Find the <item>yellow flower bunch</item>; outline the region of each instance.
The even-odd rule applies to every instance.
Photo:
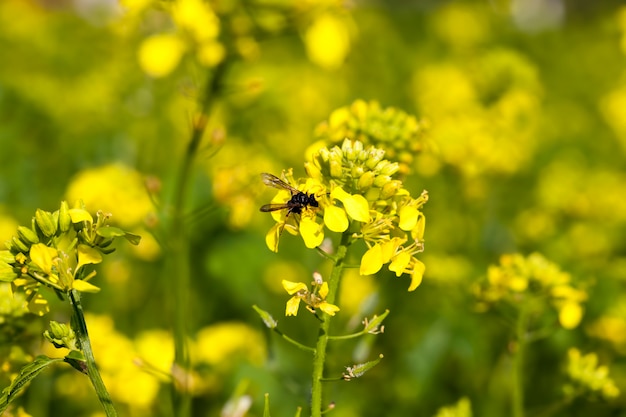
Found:
[[[376,274],[386,263],[396,275],[409,274],[411,278],[410,291],[415,289],[421,281],[425,265],[414,256],[423,250],[425,218],[420,208],[429,200],[426,190],[415,200],[403,186],[403,182],[393,177],[399,172],[399,164],[384,159],[385,151],[372,146],[365,148],[362,142],[345,139],[341,147],[321,148],[304,165],[309,178],[295,182],[290,172],[283,174],[284,179],[292,189],[284,187],[273,200],[274,205],[287,209],[272,211],[276,223],[266,236],[266,243],[271,250],[276,252],[282,230],[301,235],[307,248],[316,248],[323,243],[326,228],[332,232],[351,232],[352,239],[362,239],[369,248],[361,260],[360,275]]]
[[[360,99],[347,106],[342,107],[332,112],[328,120],[321,123],[316,127],[315,135],[325,143],[335,144],[349,138],[384,149],[388,158],[399,162],[401,175],[410,172],[415,155],[425,147],[423,136],[426,129],[426,123],[418,120],[413,116],[393,107],[382,108],[377,101],[365,101]]]
[[[556,264],[550,262],[537,252],[525,257],[519,254],[503,255],[500,260],[500,264],[489,266],[486,281],[475,287],[475,291],[481,302],[487,305],[503,302],[522,308],[526,305],[530,306],[545,300],[552,304],[558,312],[559,323],[566,329],[571,329],[577,327],[583,317],[583,308],[581,304],[588,298],[586,292],[572,286],[570,275],[560,270]]]
[[[566,368],[566,372],[571,382],[564,386],[566,394],[571,396],[575,396],[583,394],[598,395],[605,399],[610,399],[618,397],[620,392],[615,383],[609,376],[609,371],[608,367],[598,365],[598,356],[594,353],[590,353],[583,356],[577,348],[571,348],[568,352],[568,363]]]
[[[11,282],[14,288],[21,288],[26,295],[29,311],[41,316],[48,311],[47,303],[38,292],[40,285],[48,286],[61,294],[67,293],[73,289],[82,292],[96,292],[100,289],[88,281],[96,275],[95,271],[88,272],[85,266],[102,262],[102,254],[108,254],[114,251],[111,246],[116,237],[123,237],[136,245],[139,241],[140,237],[108,225],[110,215],[98,212],[95,220],[84,207],[78,206],[70,209],[65,200],[57,211],[51,212],[38,209],[33,218],[30,227],[22,226],[17,227],[17,235],[5,243],[8,250],[0,251],[0,281]]]

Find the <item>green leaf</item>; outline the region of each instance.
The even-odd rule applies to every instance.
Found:
[[[84,374],[88,374],[88,371],[86,361],[82,353],[73,349],[64,359],[65,362],[69,364],[75,369]]]
[[[2,395],[0,397],[0,414],[4,412],[8,406],[24,388],[26,384],[27,384],[49,365],[55,362],[61,361],[64,359],[56,359],[47,357],[41,354],[40,356],[36,357],[32,363],[26,365],[22,368],[17,376],[9,386],[2,391]]]

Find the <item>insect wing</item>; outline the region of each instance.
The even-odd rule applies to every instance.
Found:
[[[279,178],[271,174],[267,173],[262,173],[261,175],[263,183],[266,185],[274,188],[287,190],[294,194],[300,193],[300,191]]]
[[[260,206],[260,211],[263,212],[270,212],[279,210],[288,209],[289,205],[286,203],[269,203],[271,204],[266,204],[261,207]]]

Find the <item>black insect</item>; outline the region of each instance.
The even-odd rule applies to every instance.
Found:
[[[290,200],[284,203],[276,204],[269,204],[263,205],[260,209],[261,212],[268,212],[286,209],[288,209],[287,216],[292,213],[297,214],[301,214],[303,209],[307,208],[308,206],[315,207],[319,207],[319,204],[314,195],[303,192],[295,188],[284,181],[273,175],[268,173],[262,173],[261,176],[264,183],[268,186],[289,191],[292,194]]]

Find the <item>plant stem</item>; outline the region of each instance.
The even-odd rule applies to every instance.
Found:
[[[107,417],[116,417],[117,413],[114,407],[110,396],[104,384],[96,365],[84,317],[82,305],[80,301],[80,293],[72,289],[69,294],[69,296],[74,313],[74,330],[81,350],[85,358],[88,374]]]
[[[515,349],[513,353],[513,372],[512,395],[512,399],[513,417],[524,417],[524,359],[525,350],[527,342],[527,330],[529,315],[527,309],[523,308],[518,316],[516,326],[516,340]]]
[[[312,376],[311,413],[311,417],[321,417],[323,397],[322,389],[323,375],[326,356],[326,352],[329,335],[330,323],[332,317],[327,314],[323,314],[322,322],[320,325],[314,358]],[[351,232],[344,232],[341,242],[337,249],[334,259],[335,262],[328,282],[329,290],[326,301],[332,305],[336,300],[340,281],[344,266],[344,262],[350,242]]]
[[[181,393],[176,395],[174,401],[175,415],[179,417],[189,416],[191,412],[191,399],[189,395],[190,376],[189,378],[190,359],[187,342],[191,327],[190,300],[190,288],[189,243],[187,237],[185,225],[185,205],[191,178],[192,167],[208,122],[209,115],[220,90],[225,63],[221,63],[215,70],[208,81],[202,99],[199,104],[199,109],[193,121],[191,136],[184,155],[176,183],[172,204],[171,220],[168,232],[169,265],[167,277],[169,285],[168,291],[174,298],[173,313],[174,317],[175,363],[177,370],[175,377],[180,386]]]

